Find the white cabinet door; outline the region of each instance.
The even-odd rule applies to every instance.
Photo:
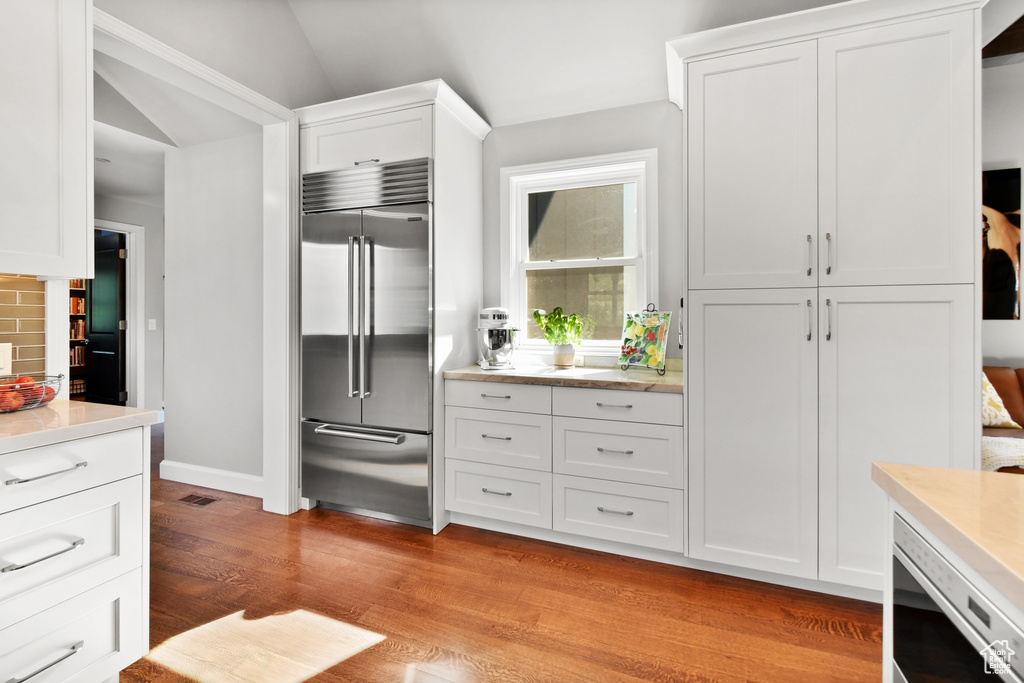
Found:
[[[942,467],[977,468],[979,444],[974,441],[974,426],[978,419],[977,391],[974,382],[974,285],[957,286],[824,288],[820,289],[820,322],[823,333],[819,338],[820,386],[820,500],[819,579],[881,590],[888,552],[884,545],[886,502],[884,493],[870,479],[872,461]]]
[[[4,5],[4,19],[0,24],[0,60],[6,66],[0,70],[0,122],[0,188],[0,272],[70,278],[92,277],[93,163],[91,124],[92,114],[92,12],[91,0],[11,0]]]
[[[407,109],[303,127],[300,132],[300,161],[302,174],[335,170],[364,165],[370,166],[392,162],[433,156],[433,105],[426,105]]]
[[[689,289],[755,287],[798,287],[815,285],[817,163],[816,52],[814,40],[690,63],[687,68],[688,113],[687,138]]]
[[[820,285],[965,283],[973,281],[980,222],[974,161],[976,56],[974,51],[972,11],[823,38],[819,43],[820,234],[830,239],[819,239]]]
[[[689,394],[689,545],[690,557],[796,576],[815,578],[817,557],[817,393],[816,288],[798,289],[709,291],[691,292],[689,306],[689,357],[687,390]]]

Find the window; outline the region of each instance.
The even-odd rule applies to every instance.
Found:
[[[526,332],[519,337],[522,350],[544,352],[548,346],[532,316],[534,309],[549,311],[559,306],[567,313],[578,313],[584,322],[582,354],[618,354],[625,311],[641,309],[656,299],[656,149],[634,152],[502,169],[502,306],[508,308],[513,325]]]

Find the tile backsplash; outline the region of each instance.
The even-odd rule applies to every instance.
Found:
[[[45,315],[45,283],[32,276],[4,274],[0,273],[0,343],[11,343],[13,347],[12,354],[12,364],[13,374],[42,375],[45,369],[45,337],[44,333]]]

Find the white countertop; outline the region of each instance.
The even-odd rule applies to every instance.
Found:
[[[892,499],[903,507],[1017,607],[1024,610],[1024,475],[1015,474],[874,463],[872,469],[872,478]]]
[[[136,427],[154,424],[160,420],[158,411],[56,399],[44,406],[32,409],[0,414],[0,454]]]

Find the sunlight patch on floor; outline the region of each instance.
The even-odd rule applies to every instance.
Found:
[[[251,682],[299,683],[385,640],[385,636],[304,610],[298,610],[288,613],[271,615],[258,619],[246,619],[242,610],[169,639],[152,650],[147,657],[150,661],[189,677],[198,683]]]

